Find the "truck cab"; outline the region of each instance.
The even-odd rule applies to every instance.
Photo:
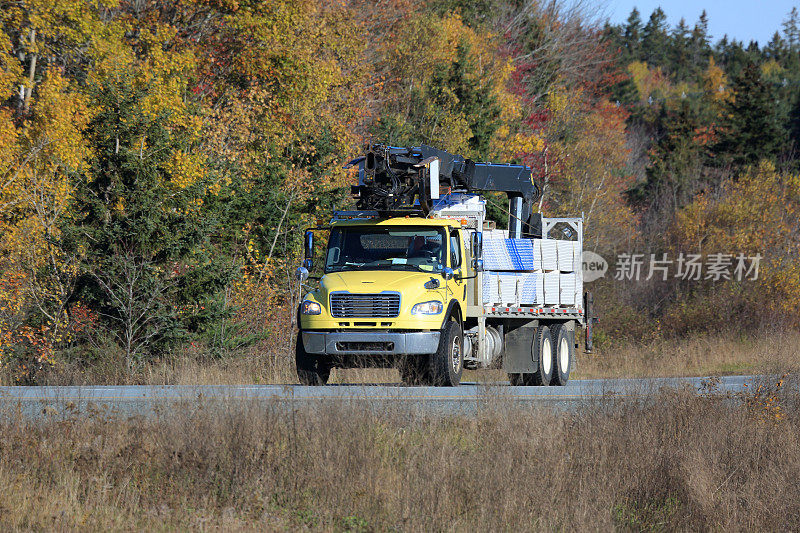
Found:
[[[379,366],[398,366],[405,381],[445,385],[458,385],[463,368],[463,327],[467,302],[467,280],[476,276],[469,263],[468,234],[459,221],[441,218],[399,217],[382,218],[378,215],[344,215],[333,218],[319,288],[305,295],[299,309],[300,333],[297,340],[297,366],[299,379],[306,384],[324,384],[332,367]]]

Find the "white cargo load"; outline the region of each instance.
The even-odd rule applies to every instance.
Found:
[[[543,240],[541,239],[534,239],[538,241],[541,252],[541,261],[542,269],[546,271],[558,270],[558,252],[557,241],[548,239]]]
[[[512,305],[539,305],[543,304],[542,291],[542,274],[533,272],[527,273],[501,272],[483,272],[483,296],[485,304]]]
[[[483,230],[483,251],[484,268],[482,286],[483,304],[503,306],[548,306],[583,307],[582,252],[582,221],[578,219],[552,219],[542,218],[545,238],[539,239],[518,238],[510,239],[506,230]],[[564,235],[572,240],[547,238],[547,230],[557,224],[569,224]]]

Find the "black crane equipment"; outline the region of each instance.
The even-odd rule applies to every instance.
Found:
[[[454,192],[498,191],[506,193],[509,199],[510,218],[509,223],[512,234],[530,233],[530,225],[535,225],[536,221],[531,220],[532,206],[540,197],[540,189],[532,178],[531,170],[528,166],[478,162],[424,145],[409,148],[372,144],[367,149],[366,154],[351,161],[345,168],[359,166],[359,185],[351,187],[353,195],[357,200],[357,209],[372,210],[387,214],[399,214],[420,213],[427,217],[439,195],[439,190],[430,190],[437,187]]]

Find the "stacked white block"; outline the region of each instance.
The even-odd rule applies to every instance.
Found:
[[[484,242],[483,252],[484,268],[493,271],[529,271],[542,269],[538,252],[534,247],[534,241],[527,239],[491,239]]]
[[[543,285],[544,293],[544,305],[556,305],[560,303],[560,274],[557,270],[552,272],[545,272],[543,275],[544,281]]]
[[[509,253],[505,244],[505,239],[493,239],[484,241],[483,248],[483,252],[484,268],[488,270],[513,270],[513,263]]]
[[[561,272],[559,276],[559,287],[560,291],[559,302],[562,305],[575,305],[575,293],[577,273],[572,272],[566,273]]]
[[[576,241],[571,241],[573,246],[573,266],[572,270],[576,272],[582,272],[582,250],[581,243]]]
[[[522,273],[502,272],[484,272],[483,279],[483,299],[485,304],[518,305],[536,305],[542,303],[542,274],[533,272]]]
[[[564,272],[569,272],[573,271],[574,264],[573,263],[573,241],[556,240],[557,252],[557,258],[558,270]]]
[[[583,305],[583,273],[579,269],[576,273],[575,281],[576,279],[575,288],[575,305],[582,309]]]
[[[558,241],[546,239],[537,239],[533,241],[539,245],[541,256],[541,268],[546,271],[551,270],[558,270],[558,252],[557,243]]]

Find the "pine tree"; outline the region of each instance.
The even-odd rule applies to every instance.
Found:
[[[695,72],[700,72],[707,64],[711,51],[709,42],[708,27],[708,19],[706,11],[703,10],[691,33],[691,41],[690,45],[692,57],[692,62],[695,68]]]
[[[94,155],[91,168],[79,181],[74,212],[79,214],[63,228],[67,245],[83,254],[84,262],[78,293],[80,299],[98,312],[107,335],[121,347],[129,368],[176,338],[198,332],[223,314],[214,297],[222,288],[227,274],[207,245],[215,217],[209,212],[200,215],[196,207],[202,199],[205,182],[184,183],[172,168],[172,155],[193,150],[192,141],[179,130],[168,126],[168,116],[162,112],[154,116],[144,112],[147,89],[140,87],[130,73],[119,73],[94,90],[92,105],[99,111],[87,127],[88,149]]]
[[[782,24],[783,30],[789,49],[793,52],[797,52],[800,47],[800,15],[796,7],[793,7],[786,20]]]
[[[671,37],[671,45],[669,49],[669,70],[677,80],[685,81],[690,79],[694,73],[694,66],[691,62],[690,31],[685,21],[682,17],[672,32]]]
[[[742,70],[741,74],[733,80],[733,98],[728,104],[727,109],[728,119],[725,124],[725,131],[715,150],[722,164],[728,162],[738,165],[756,164],[763,159],[775,160],[780,153],[786,146],[787,139],[785,125],[776,111],[775,90],[763,80],[760,68],[751,61]]]
[[[634,7],[629,16],[626,22],[623,35],[624,41],[624,49],[627,61],[628,62],[641,60],[641,37],[642,23],[639,11]]]
[[[650,16],[648,22],[644,27],[642,41],[642,59],[652,66],[666,66],[667,62],[667,50],[669,42],[666,23],[667,17],[663,10],[659,7],[654,10]]]

